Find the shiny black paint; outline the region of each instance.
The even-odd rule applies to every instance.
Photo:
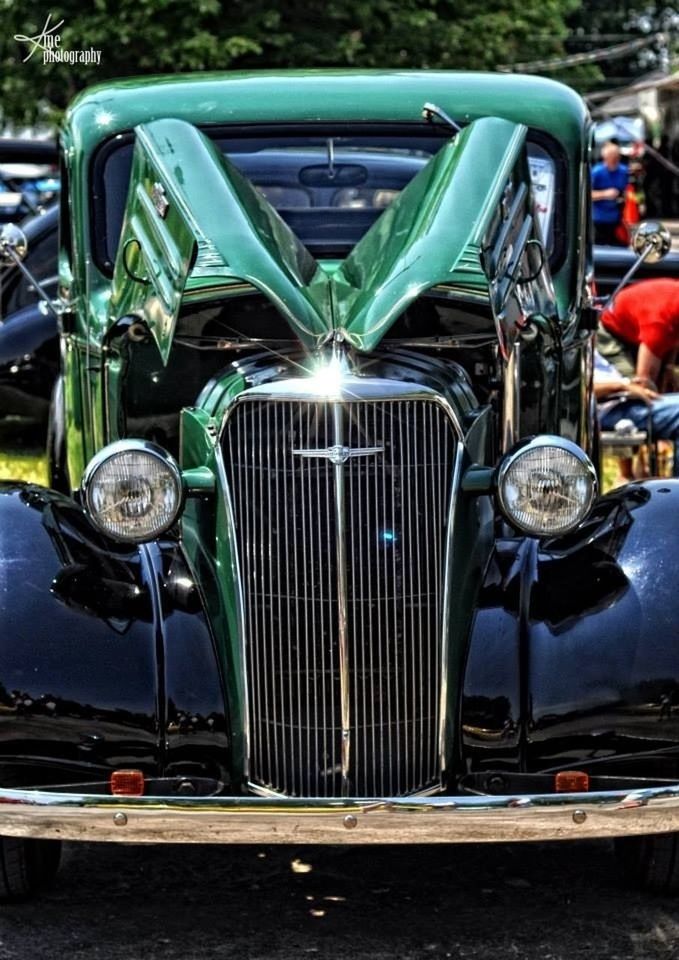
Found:
[[[675,571],[679,526],[679,482],[670,480],[633,484],[601,499],[588,521],[575,535],[545,543],[524,539],[499,539],[488,567],[472,630],[461,706],[462,754],[467,770],[547,771],[577,767],[602,775],[676,777],[679,770],[679,595]]]
[[[102,778],[113,768],[134,766],[154,776],[180,773],[224,777],[230,751],[222,686],[212,637],[178,543],[171,541],[135,549],[116,545],[95,533],[80,506],[67,498],[34,486],[0,483],[0,621],[6,626],[0,635],[0,771],[19,773],[26,784],[73,782]]]
[[[10,317],[0,328],[0,369],[19,359],[40,349],[50,340],[55,340],[58,335],[57,322],[53,314],[43,310],[36,304],[22,309]],[[38,390],[42,395],[46,392],[44,388]]]
[[[0,440],[12,443],[40,442],[44,446],[50,406],[50,400],[59,365],[59,348],[56,318],[50,313],[45,314],[36,304],[20,310],[0,325]]]
[[[0,441],[22,446],[28,444],[44,446],[47,433],[51,397],[59,366],[59,345],[55,318],[50,314],[44,315],[36,305],[20,310],[0,327]]]

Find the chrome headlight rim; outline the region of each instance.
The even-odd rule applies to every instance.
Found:
[[[521,440],[505,455],[498,468],[496,482],[496,493],[499,506],[503,516],[512,527],[522,534],[539,539],[545,539],[564,536],[576,530],[585,520],[589,514],[598,494],[598,479],[595,467],[587,453],[573,441],[554,435],[543,434]],[[578,519],[566,525],[551,529],[530,527],[523,524],[513,516],[505,497],[505,482],[508,472],[522,457],[530,452],[546,447],[557,448],[573,456],[586,471],[590,481],[589,494],[587,500],[583,503]]]
[[[123,439],[109,444],[96,453],[87,464],[81,482],[81,496],[89,519],[96,529],[110,539],[129,546],[153,541],[162,536],[174,526],[183,510],[186,494],[181,469],[173,456],[161,446],[151,441],[131,439]],[[99,469],[111,459],[123,453],[144,453],[156,458],[169,470],[176,489],[176,506],[171,520],[155,530],[148,536],[131,535],[125,536],[111,530],[100,522],[92,500],[93,481]]]

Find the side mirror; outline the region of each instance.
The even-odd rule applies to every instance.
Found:
[[[669,251],[671,247],[671,234],[665,225],[659,221],[642,221],[638,226],[633,235],[632,244],[634,251],[648,263],[654,263],[663,258]]]
[[[28,252],[28,244],[25,234],[15,223],[6,223],[0,231],[0,262],[9,265],[13,264],[20,270],[33,286],[45,306],[57,319],[63,311],[63,303],[58,300],[54,302],[23,262]]]
[[[24,260],[28,251],[28,243],[25,235],[21,229],[14,223],[6,223],[0,231],[0,260],[5,263],[16,263]]]
[[[637,256],[636,260],[610,296],[600,303],[601,309],[605,309],[613,301],[615,297],[629,282],[643,263],[654,263],[663,258],[669,251],[671,247],[671,235],[668,229],[659,221],[642,221],[637,228],[633,236],[632,245]]]

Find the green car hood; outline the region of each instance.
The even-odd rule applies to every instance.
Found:
[[[156,340],[164,362],[168,359],[181,300],[190,274],[195,286],[213,287],[216,281],[251,284],[270,297],[306,343],[325,336],[328,328],[327,280],[317,263],[276,212],[258,192],[201,132],[187,122],[168,118],[137,127],[129,195],[114,272],[111,305],[115,316],[142,311]]]
[[[534,231],[525,151],[526,127],[496,117],[476,120],[443,146],[381,215],[335,272],[325,272],[269,203],[217,148],[192,125],[177,119],[158,120],[137,127],[130,190],[114,274],[111,304],[114,318],[126,313],[143,313],[166,363],[184,290],[248,284],[268,296],[308,348],[315,349],[335,331],[341,330],[346,341],[357,349],[371,351],[404,309],[427,289],[443,286],[452,293],[489,302],[498,326],[518,273],[519,260]]]

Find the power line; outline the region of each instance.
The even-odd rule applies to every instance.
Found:
[[[578,33],[551,33],[547,34],[541,33],[531,34],[532,39],[543,40],[556,40],[569,43],[586,42],[619,41],[625,41],[628,39],[638,39],[640,33],[629,31],[622,33],[594,33],[590,34]]]
[[[557,58],[553,58],[510,64],[501,65],[496,68],[502,72],[519,72],[548,71],[575,65],[611,60],[623,57],[630,53],[659,42],[667,42],[667,36],[662,33],[655,33],[650,36],[607,47],[576,54],[567,55]]]

